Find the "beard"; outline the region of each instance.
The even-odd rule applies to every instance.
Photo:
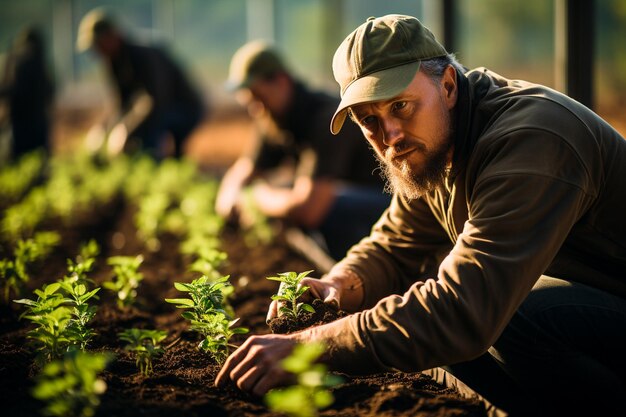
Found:
[[[443,185],[447,176],[449,161],[449,153],[453,146],[453,136],[452,125],[448,117],[445,130],[441,136],[443,140],[433,149],[429,150],[419,143],[416,147],[415,152],[420,152],[424,157],[425,162],[422,168],[412,166],[407,159],[402,160],[398,166],[376,153],[381,172],[381,176],[385,181],[385,192],[402,195],[409,200],[419,199],[424,195],[435,190]],[[406,139],[395,146],[401,148],[405,146]]]

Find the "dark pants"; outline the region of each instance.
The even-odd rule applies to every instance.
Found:
[[[446,385],[456,387],[461,393],[471,396],[477,393],[493,405],[515,416],[626,416],[626,300],[588,286],[544,276],[539,279],[498,340],[483,356],[468,362],[431,370],[425,372]]]
[[[369,235],[372,227],[390,203],[391,199],[390,195],[383,193],[382,188],[356,187],[347,186],[340,189],[326,218],[318,230],[323,238],[322,246],[326,248],[330,256],[335,260],[341,260],[351,246],[357,243],[364,237]]]
[[[193,130],[197,127],[201,120],[203,115],[203,109],[186,106],[178,106],[174,105],[150,116],[130,135],[140,139],[142,150],[146,152],[159,161],[168,155],[163,155],[163,142],[168,133],[173,137],[175,146],[174,153],[174,157],[179,158],[183,155],[183,148],[184,142]]]

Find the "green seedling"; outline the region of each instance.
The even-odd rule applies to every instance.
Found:
[[[280,412],[292,417],[312,417],[317,416],[319,410],[327,407],[333,403],[334,398],[329,388],[342,382],[341,378],[327,373],[327,369],[325,365],[316,362],[326,349],[322,343],[297,344],[291,355],[284,359],[281,363],[282,368],[296,376],[297,384],[285,388],[275,389],[268,392],[264,398],[269,408],[273,411]]]
[[[189,293],[189,298],[165,299],[166,302],[176,304],[178,308],[191,310],[182,313],[183,317],[191,321],[202,321],[204,316],[219,313],[227,314],[222,303],[224,299],[222,288],[231,285],[229,281],[230,276],[224,276],[215,281],[210,280],[209,277],[203,276],[194,280],[190,283],[185,283],[175,282],[174,285],[177,290]]]
[[[132,305],[135,301],[139,284],[143,279],[143,275],[137,270],[143,261],[143,256],[139,255],[135,257],[129,256],[117,256],[108,258],[108,264],[113,266],[114,277],[111,281],[103,282],[103,287],[117,293],[117,303],[120,308],[124,308]]]
[[[88,292],[86,285],[77,281],[70,282],[64,281],[60,283],[67,296],[64,300],[67,305],[71,306],[71,313],[72,317],[67,327],[68,337],[70,340],[70,346],[76,346],[81,350],[85,350],[87,345],[96,334],[94,330],[89,328],[89,324],[96,314],[97,307],[88,303],[90,299],[97,299],[97,293],[101,288],[96,288]]]
[[[245,328],[238,328],[232,327],[238,320],[232,320],[223,303],[224,299],[223,288],[230,287],[229,276],[224,276],[214,281],[205,275],[189,283],[174,283],[176,290],[189,293],[189,298],[165,299],[166,302],[174,304],[179,308],[189,310],[182,313],[183,317],[191,322],[191,328],[204,336],[198,348],[210,353],[219,364],[228,356],[229,338],[235,334],[243,334],[249,331]]]
[[[226,315],[222,313],[217,313],[212,315],[206,315],[203,321],[192,321],[192,329],[198,332],[204,336],[198,347],[212,356],[216,362],[220,364],[224,362],[228,356],[230,347],[235,348],[237,347],[229,342],[230,338],[236,334],[246,334],[249,330],[246,328],[233,326],[239,321],[239,318],[232,320],[228,319]]]
[[[69,417],[92,417],[100,403],[100,395],[106,391],[106,383],[97,375],[105,369],[107,363],[112,359],[110,354],[96,354],[78,351],[73,351],[66,354],[63,359],[54,361],[46,365],[36,379],[36,384],[32,392],[34,397],[46,403],[43,414],[48,416]]]
[[[54,283],[35,290],[34,292],[37,296],[37,300],[26,299],[14,300],[16,303],[25,305],[28,310],[19,317],[28,319],[38,327],[29,331],[27,336],[31,341],[38,353],[37,363],[41,363],[46,362],[59,357],[65,352],[70,344],[71,337],[68,331],[68,326],[72,318],[72,314],[70,309],[62,305],[66,301],[59,290],[61,287],[61,283]]]
[[[272,241],[275,235],[268,218],[259,208],[253,195],[253,187],[248,187],[243,190],[242,199],[240,221],[242,227],[244,231],[244,241],[248,247],[253,247],[262,244],[267,244]]]
[[[14,253],[14,258],[0,260],[0,285],[5,303],[8,303],[12,297],[21,297],[30,278],[28,268],[33,264],[45,258],[60,241],[60,236],[55,232],[38,232],[32,239],[18,240]]]
[[[310,305],[302,302],[297,301],[310,287],[300,285],[301,280],[314,271],[310,270],[301,273],[291,272],[279,273],[278,276],[267,277],[268,280],[281,282],[277,294],[272,296],[272,300],[277,300],[279,303],[279,315],[285,315],[295,321],[304,312],[315,312],[314,308]]]
[[[226,253],[213,248],[201,248],[195,253],[196,259],[190,266],[189,269],[192,272],[197,272],[211,279],[216,280],[223,276],[218,270],[227,262],[227,255]]]
[[[153,372],[153,359],[158,356],[164,353],[165,349],[159,345],[168,335],[166,331],[152,330],[133,328],[124,331],[118,334],[120,339],[129,343],[125,347],[126,350],[133,353],[136,359],[136,364],[143,375],[147,377]]]

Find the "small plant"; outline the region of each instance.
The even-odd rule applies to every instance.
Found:
[[[143,261],[143,256],[139,255],[135,257],[129,256],[116,256],[108,258],[108,264],[113,266],[114,277],[112,281],[103,282],[103,287],[116,292],[118,297],[117,301],[119,308],[124,308],[132,305],[135,301],[139,284],[143,279],[143,275],[137,270]]]
[[[284,388],[271,390],[265,396],[265,400],[270,409],[294,417],[313,417],[318,415],[318,411],[332,404],[334,400],[329,388],[342,382],[341,378],[327,373],[326,365],[314,362],[325,352],[325,346],[321,343],[297,344],[291,355],[284,359],[281,363],[283,369],[294,374],[297,379],[297,384]]]
[[[66,354],[63,359],[54,361],[46,365],[36,379],[36,384],[32,392],[34,397],[47,403],[42,413],[48,416],[71,417],[92,417],[100,403],[99,396],[106,391],[106,383],[97,375],[105,369],[112,356],[105,354],[95,354],[78,351],[73,351]]]
[[[35,290],[34,292],[37,296],[37,300],[26,299],[14,300],[15,303],[22,304],[27,307],[27,311],[22,314],[19,318],[26,318],[38,326],[29,331],[27,335],[35,347],[38,354],[37,362],[40,363],[46,362],[59,357],[66,351],[71,339],[67,328],[72,316],[70,309],[62,305],[66,301],[58,290],[62,287],[60,283],[54,283]]]
[[[177,308],[190,310],[182,313],[183,317],[191,322],[191,329],[201,334],[204,338],[200,343],[198,348],[212,354],[217,362],[221,363],[228,355],[229,340],[232,335],[248,333],[248,329],[233,327],[238,319],[232,320],[223,303],[224,297],[222,288],[230,286],[229,276],[224,276],[214,281],[205,275],[189,283],[174,283],[176,290],[189,293],[189,298],[165,299],[168,303],[176,304]]]
[[[154,358],[164,353],[164,349],[159,345],[168,335],[166,331],[152,330],[133,328],[124,331],[118,334],[120,339],[128,342],[124,349],[133,353],[136,358],[136,364],[143,375],[148,377],[153,371],[153,366],[152,362]]]
[[[68,297],[63,300],[71,306],[71,313],[72,317],[67,327],[68,337],[70,340],[70,346],[76,346],[81,350],[85,350],[88,344],[95,335],[95,331],[89,327],[89,323],[94,317],[96,313],[97,307],[93,305],[89,305],[88,301],[93,298],[97,299],[97,293],[101,288],[96,288],[88,292],[86,285],[77,281],[63,281],[60,286],[65,292]]]
[[[14,258],[0,260],[0,283],[5,303],[8,303],[12,296],[19,297],[23,296],[24,289],[30,278],[28,269],[30,265],[45,258],[58,243],[60,238],[57,232],[38,232],[32,239],[18,240],[14,253]]]
[[[246,334],[249,330],[246,328],[233,326],[239,321],[239,318],[231,320],[223,313],[218,313],[210,315],[206,315],[203,321],[192,321],[192,329],[202,334],[204,338],[197,347],[202,350],[211,354],[215,361],[220,364],[224,362],[229,354],[229,347],[237,348],[236,346],[229,343],[230,338],[236,334]]]
[[[227,261],[227,255],[226,253],[213,248],[208,248],[200,248],[195,254],[196,258],[194,262],[190,265],[189,270],[192,272],[197,272],[210,278],[211,279],[216,280],[224,276],[219,272],[219,268]]]
[[[279,314],[285,315],[296,321],[303,312],[315,312],[314,308],[310,305],[302,302],[297,301],[310,287],[300,285],[301,280],[314,271],[310,270],[301,273],[289,272],[279,273],[278,276],[267,277],[268,280],[281,282],[277,294],[272,296],[272,300],[278,300],[279,304]]]

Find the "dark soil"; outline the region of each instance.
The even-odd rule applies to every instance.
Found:
[[[55,225],[62,230],[63,243],[47,261],[31,274],[30,290],[60,278],[66,273],[66,259],[75,257],[80,243],[94,237],[100,242],[102,250],[92,276],[97,285],[110,279],[111,271],[104,259],[109,256],[144,254],[145,260],[140,269],[145,278],[140,287],[137,306],[122,311],[118,308],[111,292],[101,289],[97,315],[93,322],[97,335],[89,350],[114,352],[115,358],[102,374],[108,390],[103,394],[97,416],[183,416],[277,416],[267,409],[261,399],[249,395],[230,385],[219,390],[212,385],[219,368],[209,356],[196,348],[199,340],[173,305],[165,303],[162,299],[179,297],[180,293],[173,287],[173,281],[187,281],[193,279],[187,271],[188,260],[178,254],[178,242],[173,236],[163,236],[159,251],[152,253],[146,251],[136,237],[132,223],[132,210],[117,202],[105,213],[93,213],[68,225]],[[327,416],[485,416],[485,410],[480,402],[463,399],[455,392],[438,385],[429,378],[418,373],[388,373],[359,378],[343,375],[344,382],[333,389],[336,402],[320,414]],[[229,275],[236,290],[231,302],[241,325],[250,328],[250,335],[270,333],[265,318],[271,295],[277,291],[278,283],[264,279],[279,272],[309,270],[315,267],[291,250],[279,234],[273,244],[247,247],[236,230],[226,229],[223,236],[222,250],[228,253],[229,261],[222,272]],[[21,311],[18,305],[0,305],[0,401],[3,416],[38,416],[43,405],[31,397],[33,378],[39,371],[34,364],[34,356],[27,344],[28,323],[17,320]],[[164,355],[155,361],[153,375],[147,378],[139,375],[134,361],[116,335],[129,327],[165,330],[170,333],[164,344],[169,346]],[[345,313],[329,309],[323,303],[315,306],[317,313],[308,315],[301,325],[306,327],[335,319]],[[235,345],[241,343],[248,335],[239,335],[234,338]],[[121,235],[125,244],[119,245]]]
[[[311,304],[315,311],[312,313],[306,312],[298,316],[297,320],[285,315],[278,316],[270,320],[268,324],[271,331],[276,334],[286,334],[305,329],[309,327],[331,322],[347,315],[346,311],[340,310],[331,305],[323,303],[320,299],[315,299]]]

